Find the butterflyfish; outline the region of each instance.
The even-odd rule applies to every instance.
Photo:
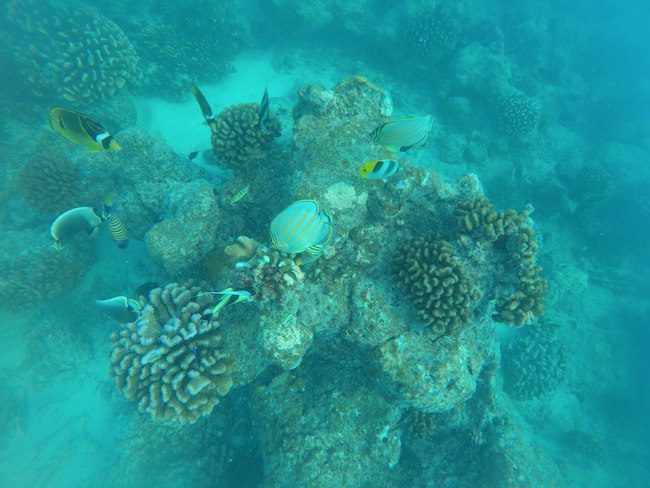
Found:
[[[89,116],[73,110],[60,107],[51,107],[48,112],[49,121],[52,128],[68,141],[83,147],[88,152],[115,151],[120,149],[120,146],[110,133],[98,122]]]
[[[78,207],[66,211],[57,217],[52,224],[50,228],[50,233],[55,241],[57,247],[61,247],[64,242],[68,240],[77,233],[82,231],[87,233],[92,236],[96,233],[102,221],[101,217],[98,215],[92,207]]]
[[[246,184],[240,189],[230,198],[229,202],[232,206],[238,202],[244,198],[248,192],[250,188],[250,184]]]
[[[313,200],[300,200],[295,202],[278,214],[272,221],[270,229],[271,244],[279,251],[290,254],[305,253],[313,259],[302,258],[303,263],[310,262],[321,255],[332,236],[332,217],[326,212],[321,210],[317,202]]]
[[[400,165],[398,161],[391,159],[385,159],[383,160],[375,160],[366,162],[360,167],[359,176],[364,179],[379,180],[385,180],[397,173],[400,168]]]
[[[122,323],[128,323],[133,322],[139,318],[141,307],[138,301],[122,296],[119,296],[104,300],[94,300],[100,309],[110,317]]]
[[[269,106],[268,87],[266,87],[261,101],[258,109],[259,127],[262,130],[268,132],[269,129],[268,126],[270,114],[269,110]]]
[[[120,249],[127,249],[129,242],[127,231],[119,217],[116,215],[114,205],[111,199],[107,199],[104,203],[102,214],[102,216],[106,221],[114,241]]]
[[[213,132],[216,131],[216,121],[212,109],[204,95],[197,85],[191,84],[191,90],[192,94],[197,102],[199,106],[206,123],[210,128]]]
[[[221,295],[222,297],[213,308],[203,313],[202,319],[210,321],[219,310],[225,306],[234,304],[251,299],[251,293],[246,290],[242,290],[236,291],[231,288],[227,288],[218,292],[203,292],[198,295]]]
[[[425,145],[430,137],[434,121],[433,116],[429,115],[420,117],[413,117],[402,119],[388,121],[380,125],[370,133],[370,140],[377,142],[391,151],[396,152],[398,151],[403,152],[413,147],[420,147]]]
[[[284,371],[271,379],[267,385],[261,385],[256,388],[256,392],[261,393],[267,391],[267,390],[276,388],[281,386],[288,382],[291,377],[290,373],[288,371]]]

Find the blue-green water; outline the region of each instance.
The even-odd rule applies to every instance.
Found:
[[[0,487],[369,487],[650,487],[648,349],[650,328],[648,226],[650,219],[650,107],[649,6],[644,2],[557,2],[321,0],[94,2],[14,0],[0,4],[0,155],[1,252],[0,257]],[[122,149],[105,151],[101,130],[68,141],[48,122],[48,110],[56,106],[80,112],[109,132]],[[433,114],[433,129],[413,147],[389,151],[390,123],[370,138],[383,123]],[[400,171],[384,180],[359,177],[364,162],[395,159]],[[52,223],[65,212],[80,207],[91,232],[66,233]],[[315,200],[297,206],[319,230],[301,228],[298,219],[272,220],[297,200]],[[213,123],[192,96],[191,85],[199,87],[217,119]],[[94,301],[121,297],[109,312],[129,317],[119,322]],[[268,89],[269,115],[259,108]]]

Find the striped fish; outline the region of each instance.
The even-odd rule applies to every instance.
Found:
[[[233,205],[237,203],[245,197],[248,192],[250,188],[250,184],[246,184],[231,197],[229,201],[230,204]]]
[[[270,228],[271,244],[281,252],[290,254],[307,253],[318,257],[323,251],[332,236],[332,219],[328,213],[320,210],[318,203],[312,200],[300,200],[295,202],[278,214],[273,220]]]
[[[192,84],[191,87],[191,92],[198,104],[200,108],[206,124],[210,127],[212,131],[216,131],[216,122],[211,107],[208,102],[201,90],[196,85]]]
[[[262,131],[268,132],[269,130],[268,126],[270,114],[269,111],[269,106],[268,87],[266,87],[261,101],[259,107],[258,113],[259,121],[258,126]]]
[[[288,382],[291,377],[290,373],[287,371],[283,371],[283,372],[271,379],[267,385],[262,385],[257,387],[256,390],[257,393],[261,393],[281,386]]]
[[[107,222],[110,231],[114,241],[120,249],[125,249],[128,247],[129,241],[126,229],[121,221],[114,211],[114,206],[110,200],[107,200],[104,204],[102,215]]]
[[[379,180],[377,179],[385,180],[394,175],[400,169],[400,165],[398,161],[390,159],[386,159],[384,160],[375,160],[364,163],[361,167],[359,172],[359,176],[364,179]]]
[[[73,143],[84,147],[87,152],[115,151],[120,149],[120,146],[110,133],[98,122],[93,119],[89,116],[73,110],[61,107],[53,107],[48,110],[48,116],[51,127],[67,140]]]
[[[413,147],[419,147],[424,146],[430,137],[434,119],[432,115],[418,117],[413,117],[385,122],[371,132],[370,139],[384,146],[388,149],[394,152],[398,151],[403,152]]]

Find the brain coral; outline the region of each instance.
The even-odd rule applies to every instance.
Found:
[[[137,401],[140,412],[148,412],[156,419],[170,419],[192,423],[202,416],[210,414],[221,398],[228,393],[232,385],[230,356],[221,349],[220,325],[215,319],[205,320],[201,315],[215,303],[214,295],[201,295],[201,288],[190,283],[183,285],[173,283],[151,291],[138,320],[123,326],[120,332],[112,334],[111,371],[117,385],[128,399]]]
[[[281,127],[279,121],[271,115],[268,126],[268,131],[263,130],[259,127],[258,104],[254,103],[244,103],[226,107],[216,118],[217,127],[211,138],[213,151],[218,161],[227,166],[236,167],[264,158],[266,146],[281,133]]]
[[[448,242],[438,236],[434,238],[424,237],[417,237],[398,250],[393,259],[393,271],[397,278],[406,288],[408,297],[415,305],[422,320],[438,334],[442,334],[462,331],[472,320],[475,301],[480,298],[480,292],[475,289],[467,277],[460,258]]]
[[[33,0],[14,0],[9,8],[9,24],[16,32],[19,45],[15,52],[20,54],[21,71],[28,86],[35,95],[50,98],[55,94],[63,99],[76,104],[85,104],[112,96],[121,89],[138,81],[141,75],[138,65],[139,59],[122,29],[109,19],[94,11],[84,8],[65,9],[46,2],[37,2]]]
[[[494,114],[493,114],[497,129],[507,135],[514,136],[528,134],[536,128],[539,118],[539,108],[537,104],[534,100],[523,93],[515,91],[497,98],[494,107]]]
[[[76,167],[66,158],[61,156],[43,152],[26,162],[17,175],[17,184],[27,202],[38,209],[49,213],[56,214],[82,203],[80,199],[81,191],[80,174]]]
[[[562,382],[565,372],[565,351],[561,344],[555,336],[555,326],[543,323],[525,328],[521,337],[507,346],[502,353],[502,366],[504,378],[504,389],[514,398],[520,400],[527,400],[540,397],[556,388]]]

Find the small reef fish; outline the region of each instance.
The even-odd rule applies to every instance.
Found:
[[[246,184],[231,197],[229,201],[229,202],[232,206],[244,198],[247,194],[250,188],[250,184]]]
[[[213,132],[216,131],[216,121],[210,105],[202,92],[199,87],[192,83],[191,88],[191,92],[198,104],[200,108],[206,124],[208,125]]]
[[[78,207],[66,211],[57,217],[52,224],[50,228],[50,233],[54,240],[56,248],[61,248],[64,242],[71,238],[75,234],[82,231],[87,233],[91,236],[94,235],[102,222],[101,218],[92,207]]]
[[[284,371],[273,378],[267,385],[263,385],[259,386],[255,389],[257,393],[262,393],[266,391],[270,390],[283,385],[288,382],[291,377],[290,373],[288,371]]]
[[[150,292],[154,289],[160,287],[159,283],[154,282],[150,281],[142,284],[136,288],[135,292],[135,296],[139,297],[141,296],[148,297]]]
[[[403,152],[413,147],[420,147],[425,145],[430,137],[434,121],[433,116],[429,115],[420,117],[413,117],[402,119],[388,121],[375,128],[370,134],[370,140],[379,143],[391,151],[396,152],[398,151]]]
[[[300,200],[295,202],[278,214],[272,221],[270,229],[271,244],[279,251],[290,254],[308,253],[302,260],[303,264],[314,260],[320,256],[331,238],[333,232],[331,216],[326,211],[321,211],[318,203],[313,200]]]
[[[198,151],[193,151],[188,154],[188,158],[190,161],[194,160],[197,156],[198,155]]]
[[[398,161],[390,159],[383,160],[368,161],[361,166],[359,172],[359,176],[364,179],[377,180],[385,180],[397,173],[400,168],[400,164]]]
[[[115,213],[114,205],[112,199],[107,199],[104,203],[102,213],[102,217],[106,220],[113,239],[120,249],[127,249],[129,242],[127,232],[123,224],[119,218]]]
[[[230,305],[249,300],[251,299],[251,293],[245,290],[236,291],[231,288],[227,288],[218,292],[203,292],[198,295],[204,295],[208,294],[215,295],[223,295],[222,299],[218,301],[216,305],[209,311],[204,313],[202,317],[205,320],[211,320],[214,315],[222,308],[227,305]]]
[[[261,101],[259,107],[258,111],[259,125],[258,125],[260,129],[266,132],[269,130],[268,126],[270,114],[269,109],[269,104],[268,87],[266,87]]]
[[[198,367],[200,366],[198,353],[197,351],[197,347],[195,346],[194,345],[191,349],[191,351],[194,357],[194,364]]]
[[[80,146],[84,147],[87,152],[116,151],[120,149],[120,146],[110,133],[98,122],[93,119],[89,116],[73,110],[60,107],[53,107],[48,110],[49,120],[51,127],[63,137],[69,141]]]
[[[110,317],[122,323],[128,323],[133,322],[138,319],[140,315],[141,307],[138,301],[122,296],[118,296],[116,297],[104,300],[94,300],[100,309]]]

